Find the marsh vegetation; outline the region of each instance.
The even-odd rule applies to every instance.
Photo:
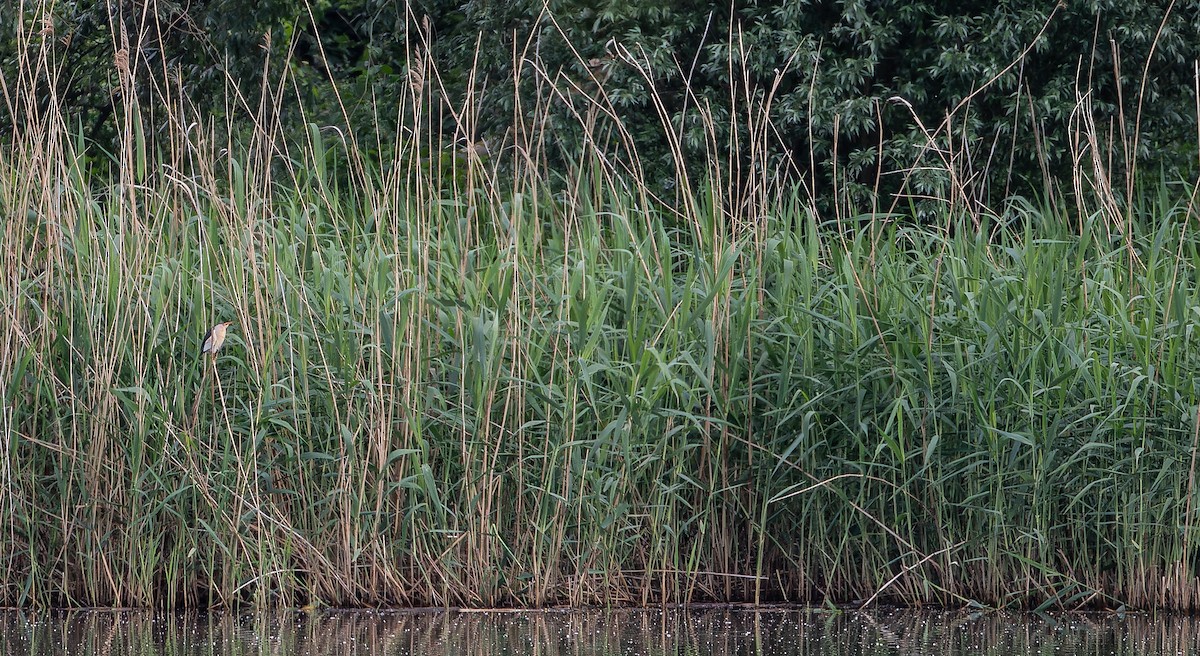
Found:
[[[766,94],[752,94],[729,115],[691,108],[707,139],[685,145],[663,109],[660,126],[674,168],[650,176],[598,77],[576,79],[539,68],[536,52],[519,53],[513,125],[503,140],[480,144],[473,126],[493,107],[445,92],[437,63],[414,47],[406,85],[370,106],[378,135],[307,120],[293,77],[268,78],[251,106],[230,78],[225,116],[199,111],[181,80],[164,73],[149,111],[127,49],[113,50],[115,148],[97,148],[56,97],[53,39],[30,28],[20,75],[5,80],[4,100],[14,123],[0,155],[0,605],[138,606],[289,605],[616,605],[739,600],[1057,607],[1197,607],[1197,376],[1199,361],[1195,187],[1136,163],[1136,136],[1075,119],[1069,172],[1021,195],[984,193],[993,154],[959,147],[958,117],[924,127],[926,139],[901,171],[864,194],[862,171],[816,173],[808,156],[780,158]],[[216,358],[199,358],[200,336],[217,321],[237,322]],[[573,115],[580,146],[564,159],[556,121]]]

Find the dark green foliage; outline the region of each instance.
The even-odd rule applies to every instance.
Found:
[[[295,41],[290,70],[311,119],[372,134],[392,123],[427,55],[442,74],[417,78],[428,97],[459,107],[473,94],[488,111],[465,119],[445,110],[432,125],[440,140],[487,140],[494,149],[521,143],[519,126],[535,109],[515,103],[552,87],[557,108],[546,119],[558,138],[546,155],[560,164],[588,155],[578,116],[611,128],[605,149],[634,158],[659,190],[675,186],[680,164],[663,125],[679,138],[688,173],[708,173],[715,164],[799,173],[818,197],[873,189],[922,195],[946,192],[956,169],[962,190],[981,200],[1042,187],[1043,176],[1061,177],[1089,147],[1084,131],[1094,124],[1102,159],[1119,177],[1139,158],[1176,176],[1194,165],[1193,44],[1200,43],[1200,8],[1194,3],[1095,1],[1062,3],[859,0],[723,3],[689,1],[676,3],[554,1],[430,0],[408,4],[381,0],[336,0],[307,4],[294,0],[261,2],[56,4],[51,32],[25,22],[31,41],[0,34],[0,64],[9,80],[19,57],[46,46],[52,65],[62,69],[55,92],[90,139],[111,146],[115,90],[120,86],[111,58],[112,44],[129,46],[136,93],[147,112],[170,101],[177,83],[186,100],[217,116],[257,107],[263,82],[276,82],[284,69],[263,64],[269,54],[278,65]],[[8,31],[21,22],[7,5],[0,16]],[[601,97],[615,109],[618,123],[594,106]],[[227,107],[225,88],[236,87],[241,101]],[[772,120],[769,129],[753,123],[763,114]],[[295,110],[284,121],[302,120]]]
[[[36,3],[3,3],[0,7],[0,69],[6,81],[6,103],[0,105],[0,124],[15,129],[38,129],[20,122],[32,115],[45,116],[45,112],[13,112],[14,104],[31,98],[44,110],[56,102],[70,124],[79,125],[87,138],[109,153],[115,147],[120,120],[123,71],[129,71],[126,85],[155,132],[161,132],[180,104],[194,105],[218,120],[230,112],[241,118],[258,110],[266,54],[283,52],[291,25],[300,17],[303,4],[288,0],[188,2],[125,0],[114,2],[69,2],[40,8]]]
[[[572,113],[584,113],[598,81],[634,140],[652,179],[665,186],[676,173],[675,160],[663,135],[664,120],[679,136],[693,169],[728,151],[730,141],[744,145],[761,138],[776,166],[789,163],[826,191],[829,184],[874,188],[878,175],[910,170],[930,144],[954,153],[964,176],[985,168],[991,171],[992,194],[1011,190],[1013,181],[1041,181],[1043,171],[1062,176],[1087,144],[1085,115],[1094,121],[1102,148],[1116,148],[1114,166],[1121,173],[1131,160],[1123,149],[1136,149],[1137,157],[1175,170],[1193,164],[1193,44],[1200,43],[1200,8],[1190,3],[1168,8],[1161,2],[883,2],[741,2],[731,14],[727,4],[615,2],[602,6],[576,0],[557,0],[544,11],[538,2],[428,2],[419,7],[430,16],[429,38],[436,61],[453,72],[445,81],[451,95],[460,99],[473,66],[487,106],[498,109],[480,117],[479,128],[498,141],[524,109],[513,106],[512,84],[551,84],[562,92],[560,158],[579,157],[581,143]],[[949,185],[946,173],[921,170],[909,178],[912,193],[935,193]],[[769,105],[772,128],[764,139],[746,127],[761,105]],[[406,24],[398,15],[383,34],[394,36],[402,23],[416,34],[422,18],[415,10]],[[363,15],[377,30],[389,10],[382,4]],[[398,63],[406,52],[383,46],[377,54]],[[883,188],[898,190],[903,177],[884,175]],[[719,139],[709,142],[707,119],[714,123]],[[513,52],[519,55],[520,75],[514,73]]]

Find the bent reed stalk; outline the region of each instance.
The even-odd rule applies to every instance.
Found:
[[[152,128],[131,92],[116,98],[124,135],[109,175],[69,126],[34,60],[5,96],[24,127],[0,151],[0,193],[4,222],[0,267],[0,605],[197,606],[264,604],[531,606],[738,601],[846,602],[1055,607],[1090,605],[1196,608],[1195,477],[1200,246],[1189,196],[1168,186],[1129,205],[1120,224],[1079,195],[987,213],[952,189],[935,225],[837,204],[836,221],[825,221],[806,192],[767,172],[765,108],[755,104],[741,118],[756,136],[729,171],[714,154],[703,181],[689,176],[680,144],[677,199],[657,199],[609,105],[531,67],[533,117],[570,103],[590,136],[577,161],[556,172],[545,152],[553,136],[530,119],[489,155],[438,134],[432,117],[453,114],[458,136],[469,135],[478,107],[434,98],[437,70],[416,54],[411,65],[424,81],[399,102],[400,142],[368,150],[346,131],[316,128],[289,141],[275,112],[256,112],[249,140],[189,110],[181,91],[160,101],[174,112]],[[203,331],[219,320],[238,323],[212,366],[195,357]],[[279,105],[290,97],[286,78],[261,95]],[[1104,185],[1081,163],[1080,180]]]

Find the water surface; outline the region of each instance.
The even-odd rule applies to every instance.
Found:
[[[1005,613],[935,612],[887,609],[839,612],[800,609],[740,610],[642,610],[511,612],[404,611],[326,611],[310,614],[286,610],[237,614],[219,614],[106,611],[50,612],[0,611],[0,654],[19,656],[96,655],[249,655],[298,656],[321,654],[356,655],[670,656],[681,655],[826,656],[925,654],[952,655],[978,654],[1001,655],[1052,654],[1139,656],[1200,653],[1200,625],[1194,617],[1100,614],[1029,615]]]

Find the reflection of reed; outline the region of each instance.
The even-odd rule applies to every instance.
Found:
[[[1001,613],[927,612],[882,609],[837,613],[796,609],[735,610],[709,609],[654,611],[639,610],[515,612],[470,612],[332,611],[311,615],[290,611],[219,615],[110,611],[36,614],[18,611],[0,611],[0,653],[16,656],[57,656],[61,654],[202,655],[313,656],[320,654],[379,656],[435,655],[492,656],[499,654],[546,656],[592,656],[635,653],[656,656],[695,654],[767,656],[1062,653],[1093,655],[1141,656],[1166,653],[1196,653],[1200,648],[1200,619],[1180,616],[1119,616],[1108,614],[1041,616]]]

